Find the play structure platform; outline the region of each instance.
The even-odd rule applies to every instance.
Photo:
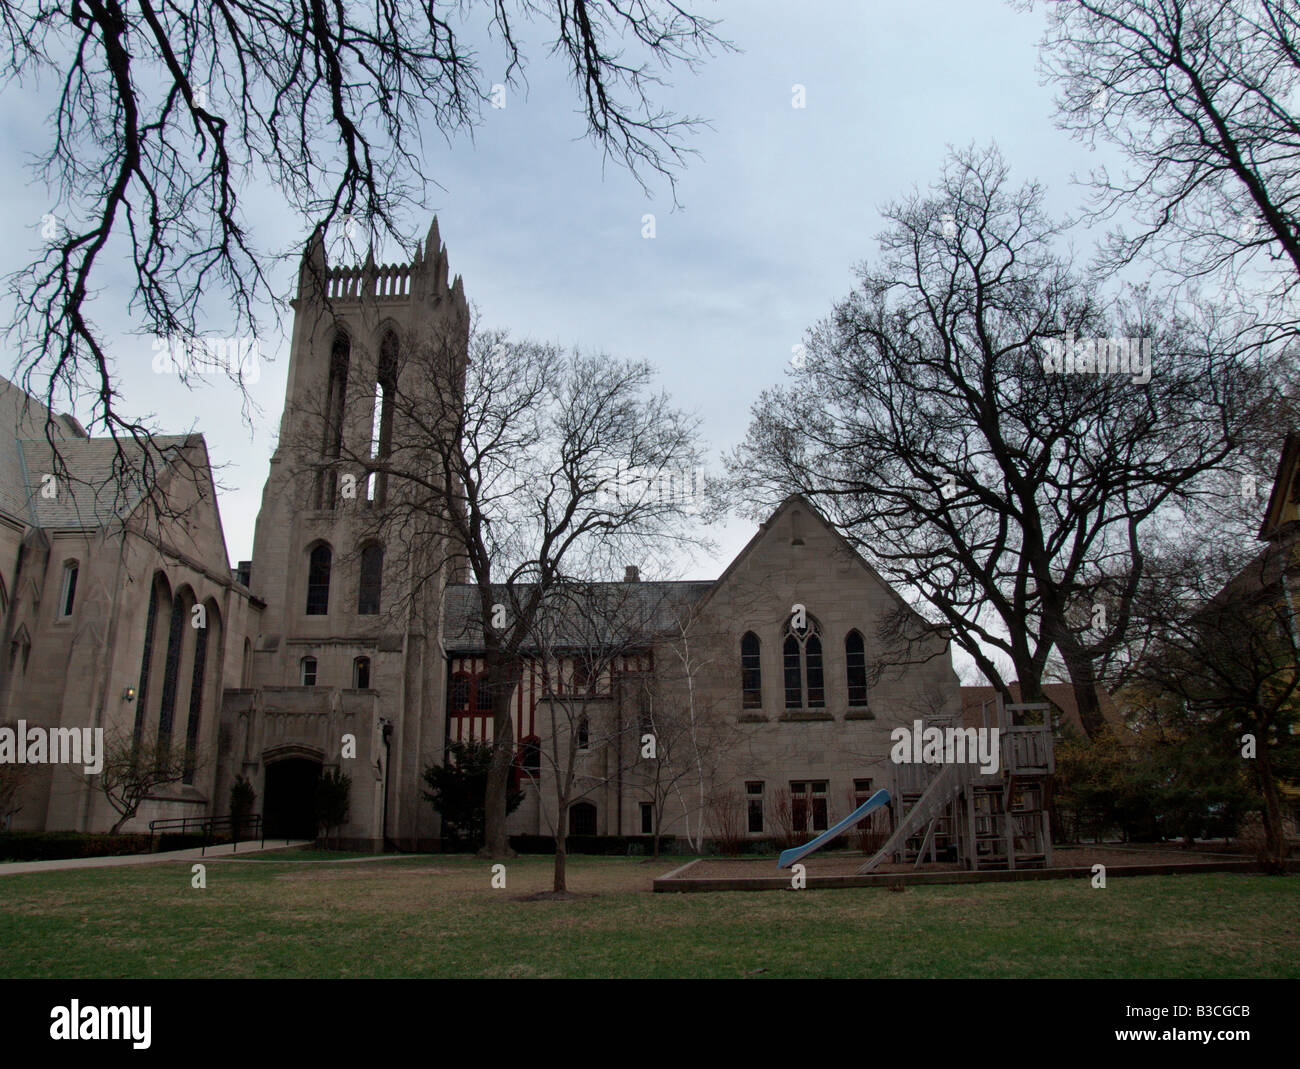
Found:
[[[777,869],[785,869],[812,854],[874,812],[889,806],[892,828],[885,842],[857,871],[866,876],[884,862],[911,863],[918,869],[925,863],[956,863],[969,870],[1051,868],[1051,833],[1047,805],[1048,777],[1055,771],[1053,737],[1048,703],[1004,705],[999,697],[982,705],[983,730],[998,728],[998,771],[985,773],[978,764],[892,764],[892,788],[880,790],[841,821],[806,844],[781,852]],[[923,729],[934,727],[942,731],[959,726],[950,718],[931,718],[923,722]]]

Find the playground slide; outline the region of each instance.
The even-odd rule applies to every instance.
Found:
[[[900,845],[930,821],[941,814],[943,810],[962,789],[964,782],[961,772],[962,766],[951,764],[944,766],[912,808],[900,819],[894,832],[880,850],[857,871],[859,875],[867,874],[884,859],[897,851]]]
[[[864,803],[845,818],[804,845],[788,849],[779,854],[778,869],[786,868],[825,845],[876,809],[890,802],[890,796],[887,790],[883,789],[877,791]]]

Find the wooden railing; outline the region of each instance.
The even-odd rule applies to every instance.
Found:
[[[1000,737],[1002,769],[1010,773],[1049,773],[1054,771],[1054,750],[1051,729],[1046,725],[1022,725],[1004,728]]]

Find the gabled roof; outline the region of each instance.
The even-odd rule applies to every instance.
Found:
[[[127,519],[147,493],[145,459],[152,460],[154,484],[195,436],[153,436],[145,447],[128,438],[116,442],[108,437],[59,440],[58,451],[67,472],[67,484],[45,478],[54,474],[53,451],[48,440],[26,440],[17,442],[25,489],[25,510],[30,522],[41,528],[94,529]],[[48,484],[56,491],[50,497],[44,490]]]
[[[19,442],[24,439],[45,439],[47,423],[50,435],[57,440],[86,436],[84,430],[72,417],[55,415],[48,407],[8,380],[0,377],[0,431],[5,437],[0,440],[0,511],[25,523],[32,522],[27,507],[27,490]]]
[[[713,590],[720,589],[731,575],[768,535],[780,517],[796,506],[800,507],[831,536],[848,557],[874,579],[889,596],[927,631],[932,632],[947,641],[951,638],[948,629],[942,625],[936,625],[927,620],[902,598],[894,588],[858,551],[847,538],[828,521],[824,515],[801,494],[793,493],[786,497],[765,521],[761,522],[756,533],[725,570],[713,586]],[[706,604],[712,590],[701,603],[701,609]]]
[[[680,608],[696,606],[714,584],[710,581],[686,581],[662,582],[580,583],[575,589],[590,599],[585,606],[566,612],[560,609],[549,620],[554,622],[544,639],[547,646],[579,648],[649,639],[673,632]],[[479,587],[475,584],[449,584],[445,592],[443,646],[448,653],[476,653],[484,651],[481,623]],[[504,584],[493,588],[500,603],[509,607],[510,601]],[[534,588],[529,583],[515,586],[518,597],[525,597]]]
[[[183,448],[202,439],[198,435],[155,436],[143,445],[126,436],[117,443],[110,437],[91,438],[73,416],[54,413],[49,407],[11,381],[0,377],[0,427],[14,431],[0,439],[0,512],[32,528],[93,529],[126,519],[145,496],[145,458],[152,460],[154,480],[159,479]],[[46,478],[56,475],[55,450],[63,461],[65,480]]]
[[[697,614],[767,534],[781,515],[796,506],[802,507],[813,520],[827,530],[845,552],[926,628],[946,637],[945,629],[931,624],[913,610],[838,531],[802,495],[792,494],[774,511],[716,581],[696,581],[600,583],[582,584],[582,589],[588,590],[599,600],[566,630],[562,623],[548,639],[548,644],[576,647],[590,646],[595,632],[603,627],[609,640],[623,642],[638,636],[648,639],[673,632],[678,623],[677,613],[686,606]],[[443,644],[447,653],[478,653],[484,649],[477,584],[448,584],[445,594]],[[500,586],[499,603],[509,605],[505,586]],[[515,590],[525,595],[532,587],[521,583]]]
[[[1297,464],[1300,460],[1300,433],[1292,431],[1285,439],[1259,536],[1260,540],[1270,540],[1276,537],[1296,519],[1294,507],[1300,499],[1293,490],[1300,491],[1300,484],[1297,480]]]

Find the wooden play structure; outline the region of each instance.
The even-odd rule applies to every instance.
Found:
[[[986,774],[975,764],[893,764],[893,830],[881,848],[857,871],[867,874],[884,862],[912,863],[918,868],[927,862],[959,862],[969,869],[1045,868],[1051,865],[1051,832],[1047,807],[1047,778],[1054,770],[1053,736],[1048,703],[1004,705],[1000,696],[982,704],[983,728],[999,728],[999,769]],[[960,726],[953,720],[930,718],[924,724],[944,729]]]

